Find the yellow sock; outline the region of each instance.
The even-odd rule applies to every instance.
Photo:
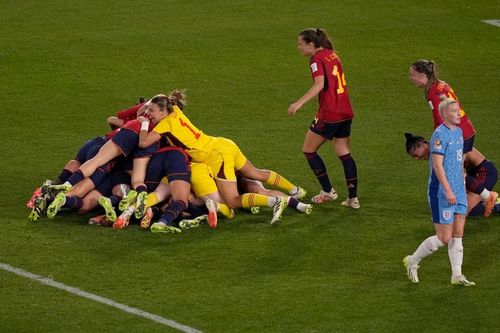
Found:
[[[225,204],[221,203],[218,203],[217,206],[218,212],[219,212],[227,218],[230,219],[234,217],[234,212],[230,207]]]
[[[246,193],[242,195],[242,207],[245,208],[260,206],[273,206],[269,204],[269,197],[267,196],[254,193]]]
[[[270,175],[268,179],[266,180],[266,184],[273,186],[286,191],[286,193],[290,193],[297,187],[294,185],[285,178],[273,171],[269,171]]]
[[[158,203],[158,199],[155,193],[153,192],[147,195],[146,201],[146,205],[147,207],[151,207],[157,204]]]

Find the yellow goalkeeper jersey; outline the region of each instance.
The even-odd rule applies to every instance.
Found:
[[[173,106],[173,111],[168,116],[163,119],[154,127],[153,131],[167,138],[170,144],[184,149],[189,155],[194,162],[205,162],[214,145],[215,138],[205,134],[195,126],[191,122],[177,106]]]

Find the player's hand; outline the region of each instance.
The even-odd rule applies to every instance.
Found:
[[[303,105],[299,105],[301,104],[297,102],[292,104],[291,104],[288,109],[288,112],[289,116],[293,117],[300,108]]]
[[[445,191],[445,195],[448,203],[450,205],[454,205],[458,202],[457,201],[455,194],[451,190],[449,191]]]
[[[140,116],[136,119],[138,120],[142,123],[141,124],[145,122],[149,122],[149,118],[148,120],[147,118],[143,116]]]

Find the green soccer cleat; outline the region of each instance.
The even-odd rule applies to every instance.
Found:
[[[117,218],[116,212],[113,206],[112,205],[111,201],[108,197],[102,196],[98,199],[98,203],[102,206],[105,211],[105,214],[108,220],[112,222],[114,222]]]
[[[141,191],[143,192],[138,193],[136,199],[136,208],[134,213],[136,219],[141,219],[144,215],[146,212],[147,207],[146,204],[147,194],[149,194],[145,191]]]
[[[149,229],[153,218],[154,216],[153,211],[151,207],[146,208],[146,212],[141,220],[140,224],[140,228],[143,229]]]
[[[180,233],[183,231],[182,230],[176,227],[168,225],[160,221],[161,222],[157,222],[152,225],[151,224],[150,231],[153,233]]]
[[[297,190],[293,193],[294,194],[290,193],[290,196],[298,200],[302,199],[303,198],[307,195],[307,191],[304,189],[300,187],[297,187]]]
[[[304,214],[309,215],[312,213],[313,207],[311,204],[305,204],[305,208],[303,212]]]
[[[66,202],[66,198],[65,194],[62,192],[58,194],[57,195],[52,203],[48,206],[47,211],[47,217],[50,219],[54,218]]]
[[[72,186],[70,183],[66,182],[62,184],[51,185],[47,186],[47,189],[48,193],[52,194],[61,193],[65,193],[69,191],[72,187]]]
[[[410,257],[410,254],[403,259],[403,261],[407,274],[409,280],[414,283],[418,283],[419,281],[417,271],[419,267],[420,266],[411,266],[409,261]]]
[[[477,283],[467,280],[467,278],[463,275],[459,275],[461,276],[453,277],[451,279],[451,284],[454,285],[461,285],[467,287],[475,286],[476,284]]]
[[[123,212],[124,211],[130,206],[136,202],[137,194],[138,193],[134,190],[130,190],[125,197],[122,198],[119,204],[119,210]]]
[[[45,213],[46,205],[46,199],[45,195],[41,195],[34,200],[32,209],[28,217],[28,220],[34,222],[38,221],[41,216],[44,211]]]
[[[286,207],[287,207],[288,197],[276,197],[276,201],[274,205],[273,206],[273,216],[270,223],[272,225],[280,221],[281,217],[282,214]]]
[[[179,222],[179,227],[182,229],[189,229],[198,227],[203,224],[207,224],[208,220],[208,215],[205,214],[197,217],[193,219],[185,219]]]

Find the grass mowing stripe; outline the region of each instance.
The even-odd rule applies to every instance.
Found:
[[[93,300],[100,303],[104,304],[135,315],[140,316],[153,321],[187,333],[203,333],[200,331],[185,325],[183,325],[173,320],[167,319],[157,315],[146,312],[142,310],[125,305],[114,301],[82,290],[56,281],[52,279],[28,272],[24,270],[4,263],[0,263],[0,269],[41,283],[49,286],[63,290],[75,295]]]

